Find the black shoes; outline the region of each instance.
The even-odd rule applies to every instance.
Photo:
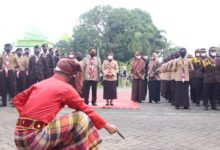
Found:
[[[97,106],[97,104],[96,103],[92,103],[92,106]]]
[[[213,107],[212,110],[214,110],[219,111],[220,109],[219,109],[215,107]]]
[[[216,108],[217,107],[212,107],[211,109],[216,111],[220,111],[220,109]],[[208,110],[208,106],[204,106],[204,110]]]
[[[7,105],[6,104],[2,104],[1,106],[0,104],[0,107],[6,107]]]

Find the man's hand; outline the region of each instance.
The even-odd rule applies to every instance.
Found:
[[[106,131],[110,134],[114,134],[117,130],[117,127],[115,125],[107,123],[107,125],[105,127]]]

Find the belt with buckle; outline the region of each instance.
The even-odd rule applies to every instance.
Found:
[[[45,122],[41,121],[28,118],[20,117],[19,116],[16,126],[18,129],[26,130],[28,129],[37,130],[41,129],[47,125]]]

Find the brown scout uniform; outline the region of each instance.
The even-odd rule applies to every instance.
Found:
[[[190,80],[191,84],[191,97],[192,101],[198,105],[200,104],[200,100],[202,99],[202,95],[203,79],[203,66],[201,58],[194,57],[191,61],[193,65],[194,69],[194,71],[192,71],[192,75],[193,74]]]
[[[0,57],[0,65],[2,72],[1,91],[2,89],[2,105],[5,106],[7,105],[7,99],[6,101],[7,96],[7,92],[9,92],[11,98],[13,98],[15,96],[16,92],[16,80],[15,69],[20,67],[17,59],[15,55],[11,53],[7,54],[6,53],[1,56]]]
[[[176,71],[175,78],[176,85],[175,98],[175,104],[176,108],[182,107],[187,108],[189,108],[189,71],[192,70],[193,70],[193,66],[190,61],[186,58],[184,59],[180,57],[175,61],[173,69]]]
[[[19,57],[17,57],[20,68],[16,70],[17,84],[17,92],[19,92],[19,93],[26,89],[27,87],[27,75],[28,65],[28,61],[27,57],[23,56]]]
[[[216,98],[214,97],[215,95],[215,91],[217,87],[217,84],[215,83],[219,82],[219,76],[218,78],[219,72],[218,70],[217,72],[217,67],[219,67],[219,60],[212,60],[211,58],[207,57],[203,60],[204,77],[203,84],[203,96],[204,100],[203,102],[204,106],[208,108],[208,101],[210,101],[212,109],[216,109]],[[216,92],[219,93],[219,91]]]

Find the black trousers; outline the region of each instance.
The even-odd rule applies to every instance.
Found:
[[[194,103],[199,104],[200,104],[200,100],[202,99],[202,95],[203,83],[203,79],[201,78],[194,78],[191,80],[190,89],[191,95],[191,99]]]
[[[149,102],[153,102],[151,101],[154,100],[156,102],[160,101],[160,81],[156,80],[149,80],[148,84],[149,92]]]
[[[195,92],[196,94],[195,89],[195,84],[194,86],[195,82],[195,80],[194,82],[195,78],[191,79],[190,80],[190,98],[193,103],[195,103],[195,102],[196,97],[195,99],[196,95]]]
[[[89,97],[90,87],[92,87],[92,104],[95,104],[97,99],[97,81],[87,80],[85,80],[84,83],[83,89],[84,87],[83,91],[83,95],[85,103],[88,104],[89,102]]]
[[[175,105],[174,104],[175,100],[175,80],[171,80],[171,86],[170,90],[171,96],[171,104]]]
[[[17,77],[17,92],[19,93],[23,91],[27,88],[27,76],[25,71],[22,71],[19,73],[19,77]]]
[[[2,87],[1,89],[2,79],[2,72],[0,72],[0,96],[2,96],[2,89],[1,91]]]
[[[8,73],[8,77],[6,77],[6,73],[4,70],[2,73],[1,87],[2,97],[2,105],[7,105],[7,96],[8,92],[10,96],[12,99],[16,94],[16,76],[14,71],[13,70],[9,70]]]
[[[216,104],[215,93],[215,88],[216,84],[214,83],[204,83],[203,86],[203,105],[206,107],[208,107],[208,102],[209,100],[212,108],[216,108]]]
[[[215,83],[215,88],[214,97],[216,100],[216,101],[220,107],[220,83]]]
[[[39,73],[37,74],[29,74],[29,85],[30,83],[29,87],[30,86],[34,84],[43,80],[44,78],[44,74],[43,73]]]

